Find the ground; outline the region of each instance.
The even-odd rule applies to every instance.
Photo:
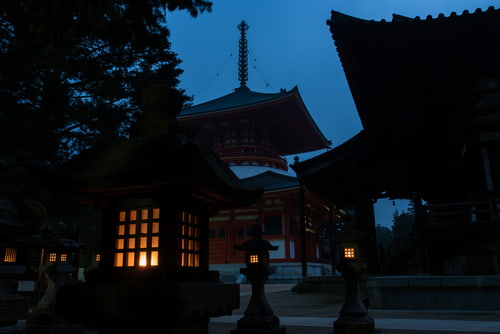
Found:
[[[500,311],[475,312],[439,311],[415,311],[369,310],[369,315],[375,319],[375,327],[383,334],[437,334],[466,333],[470,334],[489,333],[500,333]],[[290,291],[293,285],[267,284],[266,289],[266,296],[275,314],[280,318],[281,324],[285,326],[287,334],[303,334],[307,333],[322,334],[333,334],[333,322],[338,315],[343,302],[342,298],[326,293],[298,293]],[[235,329],[237,320],[242,316],[250,298],[251,290],[250,285],[241,285],[241,294],[240,309],[234,311],[232,316],[212,318],[208,334],[229,334],[231,329]]]

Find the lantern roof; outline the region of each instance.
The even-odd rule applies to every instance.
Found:
[[[251,189],[241,183],[228,166],[209,150],[198,145],[179,132],[174,119],[179,110],[171,107],[171,95],[165,93],[166,87],[158,84],[145,89],[142,95],[142,107],[144,111],[130,139],[120,138],[102,145],[97,145],[73,158],[53,174],[51,180],[63,191],[82,201],[95,201],[98,197],[121,196],[145,193],[160,194],[164,191],[175,192],[177,196],[189,195],[220,208],[227,208],[251,204],[257,200],[261,193],[259,189]]]
[[[277,250],[280,246],[273,245],[267,240],[262,239],[263,232],[262,231],[262,227],[260,223],[256,223],[252,225],[252,232],[253,238],[247,240],[241,245],[235,245],[235,249],[249,252],[254,251],[262,251]]]
[[[115,194],[119,195],[148,192],[160,192],[168,187],[223,207],[229,207],[252,203],[256,201],[261,192],[255,188],[251,189],[243,184],[232,172],[228,166],[224,163],[213,153],[177,134],[161,135],[118,140],[108,145],[96,147],[82,153],[65,165],[58,173],[65,184],[59,185],[78,198],[85,199],[90,197]]]

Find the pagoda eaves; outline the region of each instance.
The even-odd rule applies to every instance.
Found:
[[[312,118],[304,104],[297,87],[290,90],[272,94],[260,93],[252,91],[243,85],[231,93],[211,101],[184,109],[177,118],[181,122],[198,130],[197,141],[203,145],[211,147],[214,143],[216,133],[221,133],[220,128],[229,127],[236,127],[240,128],[250,123],[252,128],[257,130],[256,139],[265,138],[276,147],[279,154],[283,156],[302,153],[328,148],[331,144],[324,136]]]

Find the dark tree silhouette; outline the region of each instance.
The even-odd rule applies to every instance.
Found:
[[[210,1],[194,0],[46,0],[2,0],[0,4],[0,179],[12,182],[10,187],[6,182],[0,191],[0,196],[8,196],[17,191],[22,191],[22,181],[15,178],[22,176],[23,171],[15,167],[26,163],[52,165],[63,162],[76,153],[101,141],[107,141],[118,136],[127,136],[130,128],[140,112],[138,98],[141,88],[150,83],[160,83],[168,85],[171,89],[172,105],[179,107],[188,100],[183,91],[177,88],[180,61],[170,49],[169,36],[165,14],[167,10],[186,10],[193,16],[212,9]]]

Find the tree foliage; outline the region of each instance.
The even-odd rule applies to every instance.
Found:
[[[393,220],[392,229],[393,237],[395,242],[399,240],[407,237],[413,232],[413,228],[415,217],[413,210],[403,211],[400,213],[396,210],[393,215]]]
[[[149,83],[162,83],[171,87],[173,104],[180,106],[188,99],[181,90],[177,89],[180,61],[170,49],[165,14],[167,10],[186,10],[193,16],[212,8],[209,1],[195,0],[1,0],[0,8],[0,165],[6,157],[22,162],[56,164],[64,161],[74,153],[114,137],[127,135],[130,127],[140,112],[138,98],[140,89]]]

